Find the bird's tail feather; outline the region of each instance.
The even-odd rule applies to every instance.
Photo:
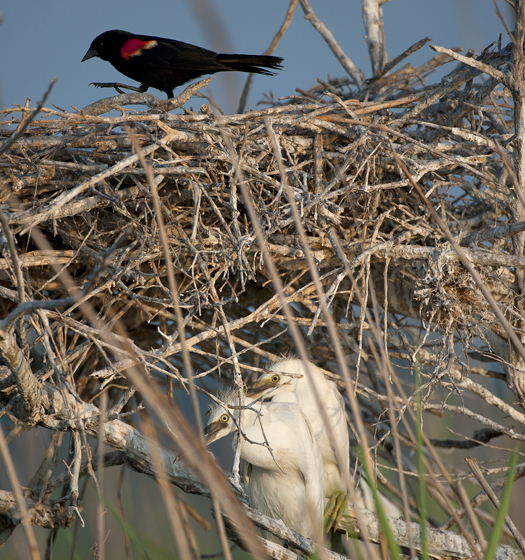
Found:
[[[268,75],[275,75],[275,73],[266,69],[278,70],[282,68],[281,63],[283,59],[279,57],[264,55],[245,55],[223,54],[217,54],[217,61],[224,65],[230,70],[240,71]]]

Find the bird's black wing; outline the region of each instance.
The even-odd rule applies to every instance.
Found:
[[[152,37],[144,37],[146,44],[157,43],[149,48],[144,48],[136,55],[129,57],[128,61],[132,61],[134,65],[152,69],[165,70],[171,69],[183,72],[199,72],[199,75],[210,72],[214,72],[220,69],[222,65],[217,60],[217,53],[200,47],[179,41]],[[143,39],[139,35],[137,39]]]

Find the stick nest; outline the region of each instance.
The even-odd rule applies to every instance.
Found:
[[[441,361],[434,356],[434,367],[443,363],[450,346],[444,333],[462,332],[469,341],[484,328],[502,332],[486,302],[392,155],[395,151],[449,227],[501,305],[512,307],[514,269],[523,259],[512,256],[512,238],[489,233],[494,226],[507,227],[513,216],[513,187],[499,152],[513,151],[512,112],[508,91],[492,78],[485,82],[475,79],[481,72],[441,53],[418,69],[408,65],[374,80],[359,94],[345,81],[322,82],[295,98],[268,102],[270,108],[232,116],[218,114],[205,105],[200,112],[128,111],[119,102],[136,98],[133,94],[104,100],[105,106],[119,109],[120,116],[102,116],[94,108],[71,112],[45,108],[0,160],[0,206],[14,234],[28,298],[56,300],[69,294],[60,274],[65,269],[78,287],[85,285],[96,266],[106,263],[85,299],[97,313],[98,327],[86,320],[78,304],[66,309],[46,312],[63,375],[75,381],[87,401],[111,386],[113,401],[119,396],[126,369],[139,362],[155,380],[185,383],[173,296],[168,285],[166,261],[146,170],[131,147],[134,138],[141,147],[160,197],[161,210],[194,369],[206,386],[206,374],[231,379],[231,355],[234,348],[247,374],[294,348],[240,189],[241,180],[249,190],[268,246],[293,307],[297,323],[308,338],[312,361],[329,370],[335,357],[290,207],[289,192],[297,206],[336,323],[349,356],[372,359],[367,350],[365,308],[380,304],[391,350],[406,359],[414,347],[411,325],[422,319],[440,334]],[[1,296],[4,317],[19,299],[14,267],[4,236],[0,264]],[[21,127],[34,109],[19,107],[3,111],[1,137],[7,141],[14,131],[4,125]],[[40,378],[49,378],[51,369],[38,345],[43,328],[35,315],[29,319],[38,336],[31,344]],[[498,69],[509,65],[510,49],[484,51],[479,60]],[[116,358],[100,331],[113,331],[129,343],[119,345]],[[449,74],[438,84],[426,85],[432,72],[449,63]]]

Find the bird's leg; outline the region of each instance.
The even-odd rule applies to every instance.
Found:
[[[331,496],[324,512],[324,525],[325,533],[336,530],[338,525],[342,518],[347,508],[348,502],[348,497],[346,492],[342,491],[338,491]]]
[[[139,87],[131,86],[119,83],[102,83],[94,82],[89,85],[93,85],[98,88],[116,88],[117,92],[122,94],[124,93],[120,88],[125,88],[137,92],[141,93],[145,92],[148,88],[142,85]]]

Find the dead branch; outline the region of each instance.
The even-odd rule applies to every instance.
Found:
[[[523,440],[524,410],[523,373],[524,212],[522,204],[523,163],[520,83],[514,65],[519,56],[511,47],[488,49],[476,57],[463,57],[446,49],[421,67],[397,66],[404,56],[385,66],[384,52],[374,44],[376,75],[368,85],[347,59],[342,59],[358,90],[345,79],[318,83],[302,96],[272,102],[268,108],[239,115],[217,115],[206,106],[199,112],[169,112],[204,84],[194,84],[178,100],[162,102],[144,94],[117,95],[72,113],[42,107],[38,115],[27,107],[5,109],[0,136],[5,144],[15,138],[0,159],[0,190],[5,238],[0,238],[0,354],[6,365],[0,371],[0,403],[14,426],[36,427],[75,434],[72,473],[57,473],[54,442],[24,497],[33,524],[66,527],[81,510],[77,481],[99,465],[83,456],[81,435],[99,437],[119,454],[102,465],[124,463],[139,472],[155,477],[161,464],[170,482],[185,492],[217,496],[219,508],[259,559],[265,553],[234,493],[183,417],[162,395],[197,390],[209,393],[207,384],[238,384],[258,374],[266,363],[299,348],[298,337],[308,342],[299,350],[340,384],[356,439],[370,449],[369,466],[380,482],[394,470],[406,475],[405,504],[415,506],[410,486],[418,471],[413,463],[414,432],[408,419],[415,409],[414,374],[420,372],[425,423],[469,420],[468,428],[459,425],[444,446],[496,449],[502,476],[514,441]],[[438,471],[424,479],[431,496],[451,516],[444,499],[465,505],[451,482],[472,475],[446,454],[441,459],[455,473],[449,481]],[[465,558],[472,553],[465,536],[430,527],[432,557]],[[173,437],[174,447],[186,453],[186,466],[174,462],[176,453],[159,447],[129,420],[142,410]],[[313,547],[252,510],[244,510],[256,524],[293,544],[293,551],[265,545],[270,554],[312,554]],[[395,535],[402,547],[419,551],[419,525],[393,521]],[[0,514],[16,525],[22,520],[20,499],[4,489],[0,494]],[[379,525],[372,512],[359,513],[358,534],[380,543]],[[70,506],[52,504],[50,494],[60,486],[71,489]],[[438,85],[430,83],[433,70],[452,61],[455,66]],[[106,421],[101,427],[98,400],[103,393],[108,399]],[[506,383],[514,397],[510,400],[490,383]],[[519,557],[515,549],[501,545],[498,557]],[[427,465],[437,465],[430,440],[425,450]],[[307,2],[300,2],[311,23],[318,23]],[[339,48],[324,28],[317,26],[333,50]],[[475,80],[482,72],[492,77],[485,84]],[[128,110],[134,104],[145,104],[148,110]],[[156,463],[151,460],[151,446],[156,446]]]

